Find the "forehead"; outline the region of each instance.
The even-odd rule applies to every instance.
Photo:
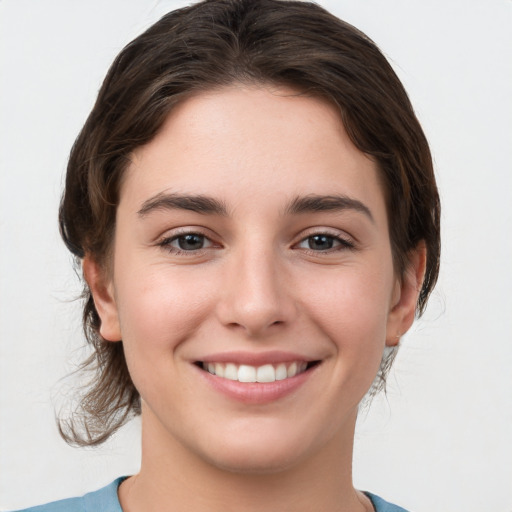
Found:
[[[307,194],[331,194],[336,193],[354,196],[364,202],[384,204],[376,163],[354,146],[344,129],[339,112],[326,101],[304,95],[287,88],[233,86],[228,88],[198,94],[177,105],[153,140],[133,152],[121,191],[121,203],[128,201],[139,202],[164,191],[216,195],[234,207],[243,203],[274,200],[280,197],[286,199]]]

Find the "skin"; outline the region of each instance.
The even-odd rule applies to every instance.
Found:
[[[394,346],[411,325],[425,266],[425,247],[412,251],[410,269],[400,279],[394,272],[384,196],[376,164],[353,146],[336,111],[328,103],[281,88],[239,86],[199,94],[177,106],[153,141],[135,151],[123,180],[117,214],[111,273],[107,274],[89,255],[84,259],[84,271],[101,318],[101,336],[113,342],[123,340],[129,371],[142,399],[142,463],[140,473],[121,484],[119,495],[124,511],[229,511],[294,510],[357,511],[372,510],[368,498],[353,488],[351,472],[353,440],[358,404],[375,378],[385,345]],[[233,351],[251,356],[285,351],[318,363],[294,392],[264,403],[243,402],[216,390],[195,362]],[[151,207],[163,194],[204,195],[224,205],[226,214],[198,212],[181,208]],[[333,210],[290,212],[292,200],[313,195],[346,197],[367,209],[348,207]],[[196,233],[193,249],[182,250],[184,233]]]

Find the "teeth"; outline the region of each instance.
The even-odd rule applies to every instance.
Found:
[[[214,373],[220,377],[224,377],[225,373],[225,370],[224,365],[223,365],[219,363],[215,363],[215,369]]]
[[[244,365],[240,365],[239,369],[238,370],[238,381],[243,382],[256,382],[256,368],[251,366]]]
[[[261,383],[270,382],[274,382],[276,379],[276,373],[273,366],[269,364],[262,366],[257,368],[256,373],[256,381]]]
[[[295,363],[293,363],[288,367],[287,372],[287,377],[289,378],[295,376],[297,373],[297,364]]]
[[[224,377],[225,378],[231,380],[238,380],[238,371],[237,367],[233,364],[232,363],[228,363],[225,368]]]
[[[266,364],[262,366],[256,367],[248,365],[237,365],[233,363],[202,363],[203,369],[214,375],[230,380],[235,380],[240,382],[249,383],[259,382],[260,383],[268,383],[293,377],[305,371],[307,366],[307,362],[293,362],[288,364],[282,363],[275,366],[271,364]]]
[[[287,369],[285,364],[279,364],[276,369],[275,374],[276,381],[277,380],[283,380],[287,378]]]

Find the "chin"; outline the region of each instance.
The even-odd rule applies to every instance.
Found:
[[[312,448],[301,436],[290,436],[290,431],[286,430],[286,436],[282,432],[269,432],[266,436],[260,431],[258,436],[248,436],[233,435],[221,442],[211,442],[199,455],[211,465],[225,471],[241,474],[270,474],[282,472],[300,464],[300,462],[307,458]]]
[[[229,454],[229,456],[215,456],[211,454],[207,455],[208,461],[211,465],[223,471],[238,474],[245,474],[262,475],[279,473],[287,470],[295,466],[299,463],[300,458],[295,455],[280,453],[275,450],[271,453],[259,450],[250,449]]]

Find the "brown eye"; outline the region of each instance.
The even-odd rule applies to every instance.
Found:
[[[307,238],[308,248],[312,250],[319,250],[319,251],[332,249],[331,248],[334,246],[335,240],[332,236],[324,235],[314,235]]]
[[[206,239],[203,235],[195,234],[185,234],[187,235],[182,235],[173,240],[175,246],[181,250],[190,251],[196,250],[204,248]]]
[[[346,249],[354,249],[354,244],[350,241],[340,237],[324,233],[317,233],[309,236],[303,239],[298,245],[298,247],[309,251],[320,252],[334,251]]]
[[[191,232],[192,233],[185,233],[166,238],[159,243],[160,246],[172,253],[188,252],[191,253],[214,246],[211,240],[203,234]]]

